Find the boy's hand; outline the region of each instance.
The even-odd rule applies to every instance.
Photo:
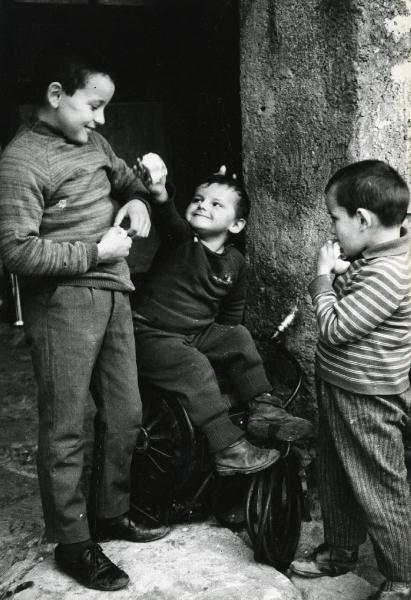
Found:
[[[128,237],[126,230],[125,230],[118,226],[112,226],[104,235],[101,240],[97,245],[98,251],[98,262],[115,262],[119,259],[128,256],[132,242],[130,237]]]
[[[330,275],[331,273],[340,274],[344,273],[350,265],[349,261],[346,261],[341,258],[341,250],[338,242],[333,242],[332,240],[328,240],[321,248],[319,253],[317,267],[317,275]]]
[[[139,237],[143,238],[148,237],[151,226],[150,216],[146,204],[137,198],[129,201],[119,209],[114,221],[114,227],[119,226],[126,217],[128,217],[130,224],[127,233],[130,237]]]
[[[166,202],[168,199],[168,194],[166,190],[166,184],[167,170],[163,162],[160,157],[157,157],[161,165],[156,169],[154,160],[152,172],[150,169],[144,162],[144,156],[143,159],[137,158],[136,163],[133,167],[133,170],[136,176],[141,179],[141,181],[157,202]],[[145,156],[157,156],[152,153]],[[153,182],[153,175],[155,175],[155,179]]]

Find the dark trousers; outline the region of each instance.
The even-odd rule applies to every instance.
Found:
[[[161,388],[178,394],[193,423],[202,429],[207,437],[211,452],[219,451],[243,437],[243,431],[232,423],[228,413],[229,407],[221,394],[214,369],[218,364],[238,391],[242,400],[246,402],[256,395],[270,390],[271,386],[266,376],[260,355],[248,330],[241,325],[233,326],[214,324],[197,334],[185,335],[152,328],[142,321],[136,321],[135,326],[138,369],[139,374]]]
[[[33,365],[38,387],[39,427],[38,470],[41,495],[48,540],[65,543],[80,542],[90,537],[85,498],[80,485],[84,454],[84,437],[83,428],[87,398],[90,391],[96,405],[104,433],[103,446],[103,461],[99,468],[99,486],[97,517],[106,518],[117,516],[129,510],[129,477],[131,457],[141,419],[141,403],[138,389],[134,338],[128,294],[84,287],[59,286],[54,291],[34,294],[25,299],[24,312],[27,337],[31,347]]]
[[[411,401],[410,390],[402,394],[387,396],[360,395],[343,390],[320,380],[318,386],[319,418],[319,444],[318,451],[319,489],[324,521],[325,541],[332,545],[347,547],[360,545],[364,542],[368,533],[372,541],[379,570],[387,579],[397,581],[411,581],[411,502],[404,457],[404,447],[402,434],[409,412]]]

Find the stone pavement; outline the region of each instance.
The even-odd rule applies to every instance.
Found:
[[[308,580],[293,576],[289,579],[270,566],[254,563],[252,550],[245,534],[235,534],[211,521],[175,526],[167,537],[155,542],[139,544],[117,541],[103,543],[106,554],[130,575],[131,583],[127,589],[115,593],[114,598],[121,600],[334,600],[366,600],[375,587],[358,574],[351,573],[340,577]],[[53,557],[53,546],[28,540],[26,555],[12,565],[5,574],[0,589],[0,600],[10,597],[19,600],[73,600],[78,597],[84,600],[94,600],[101,597],[102,593],[84,588],[55,568]],[[303,554],[304,543],[310,546],[320,532],[321,527],[315,523],[305,526],[299,552]],[[376,585],[381,581],[372,560],[363,555],[361,566],[369,569],[368,578]]]
[[[257,564],[253,560],[252,551],[239,536],[210,522],[175,526],[170,535],[160,541],[144,544],[133,544],[115,541],[102,544],[106,553],[130,575],[131,582],[127,589],[116,592],[113,597],[119,600],[299,600],[302,596],[286,577],[269,566]],[[101,597],[101,592],[86,589],[55,569],[50,546],[43,555],[35,557],[35,551],[22,562],[10,570],[8,586],[12,591],[18,583],[29,586],[15,595],[18,600],[43,600],[47,599],[70,600],[77,598],[84,600],[94,600]],[[12,585],[10,577],[15,580]]]

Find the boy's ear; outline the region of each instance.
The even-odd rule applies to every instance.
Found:
[[[51,82],[48,87],[46,95],[48,102],[52,108],[58,108],[62,95],[63,90],[62,85],[58,82]]]
[[[368,228],[373,224],[374,220],[374,216],[369,210],[361,208],[357,208],[356,215],[359,222],[360,228],[360,230],[364,230]]]
[[[244,228],[246,224],[246,220],[243,218],[238,218],[228,229],[230,233],[235,234],[240,233]]]

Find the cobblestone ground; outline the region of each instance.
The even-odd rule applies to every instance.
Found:
[[[37,427],[36,390],[28,348],[24,342],[22,330],[1,322],[0,327],[0,582],[3,575],[15,562],[23,559],[29,548],[35,546],[42,539],[42,522],[35,463]]]

